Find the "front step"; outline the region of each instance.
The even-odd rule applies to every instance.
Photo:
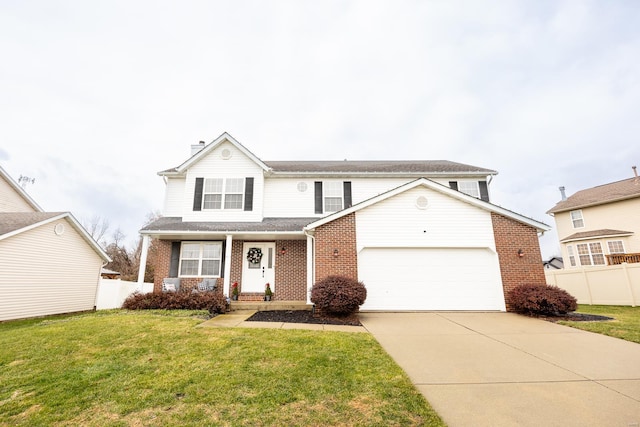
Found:
[[[294,311],[301,310],[307,310],[311,311],[313,306],[312,304],[308,304],[303,301],[267,301],[269,302],[261,301],[230,301],[230,311],[246,310],[263,311],[286,310]]]

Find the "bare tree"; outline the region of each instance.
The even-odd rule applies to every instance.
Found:
[[[99,215],[95,215],[89,220],[83,220],[82,223],[83,227],[86,229],[93,239],[97,242],[104,248],[108,245],[104,239],[104,236],[109,228],[110,225],[108,219],[99,216]]]

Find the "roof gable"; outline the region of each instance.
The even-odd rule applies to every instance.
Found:
[[[106,253],[92,237],[87,232],[71,213],[67,212],[56,212],[52,213],[46,212],[11,212],[9,213],[0,213],[0,241],[20,234],[61,219],[66,219],[71,225],[102,259],[107,262],[112,261]]]
[[[37,212],[42,212],[43,210],[26,192],[0,165],[0,178],[2,178],[6,181],[10,188],[12,188],[15,193]]]
[[[593,206],[601,205],[620,201],[640,197],[640,179],[636,177],[581,190],[566,199],[559,202],[551,209],[546,213],[551,214]]]
[[[223,143],[228,142],[234,146],[247,157],[261,168],[266,171],[271,169],[261,160],[229,134],[225,132],[217,138],[187,160],[178,167],[159,172],[158,174],[162,176],[171,175],[181,175],[188,169],[208,155]]]
[[[541,222],[532,219],[495,205],[465,194],[426,178],[420,178],[364,201],[351,207],[327,216],[312,223],[306,226],[304,230],[311,230],[344,216],[380,202],[417,187],[422,186],[441,193],[490,212],[493,212],[527,225],[533,227],[542,232],[550,230],[550,226]]]

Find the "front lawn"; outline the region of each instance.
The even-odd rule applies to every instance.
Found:
[[[197,328],[203,320],[196,312],[144,312],[111,311],[63,317],[0,323],[0,425],[81,425],[85,426],[126,425],[164,426],[179,425],[263,426],[268,425],[324,426],[343,425],[444,425],[406,376],[369,334],[290,330]]]
[[[577,312],[591,314],[595,314],[614,318],[616,320],[606,321],[587,322],[559,321],[558,323],[580,329],[603,334],[619,338],[638,343],[640,343],[640,307],[618,306],[590,305],[579,305]]]

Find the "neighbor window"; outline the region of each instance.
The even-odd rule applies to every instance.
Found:
[[[225,179],[219,178],[214,179],[205,179],[203,193],[203,209],[242,209],[244,196],[244,178],[229,178]]]
[[[580,264],[584,266],[589,265],[605,265],[605,260],[601,244],[598,242],[592,243],[577,244],[577,249],[580,261]]]
[[[569,256],[569,260],[570,266],[575,267],[576,265],[576,261],[575,257],[574,250],[573,246],[569,245],[568,247],[567,245],[567,251]]]
[[[478,183],[477,181],[458,181],[458,191],[473,197],[480,198],[480,193]]]
[[[198,276],[196,277],[208,276],[219,277],[220,273],[222,257],[222,242],[183,242],[181,246],[180,261],[180,276]]]
[[[581,210],[577,210],[575,211],[571,211],[570,214],[573,227],[574,228],[580,228],[584,227],[584,222]]]
[[[619,240],[615,241],[609,241],[607,242],[608,248],[610,254],[624,254],[625,252],[622,240]]]

